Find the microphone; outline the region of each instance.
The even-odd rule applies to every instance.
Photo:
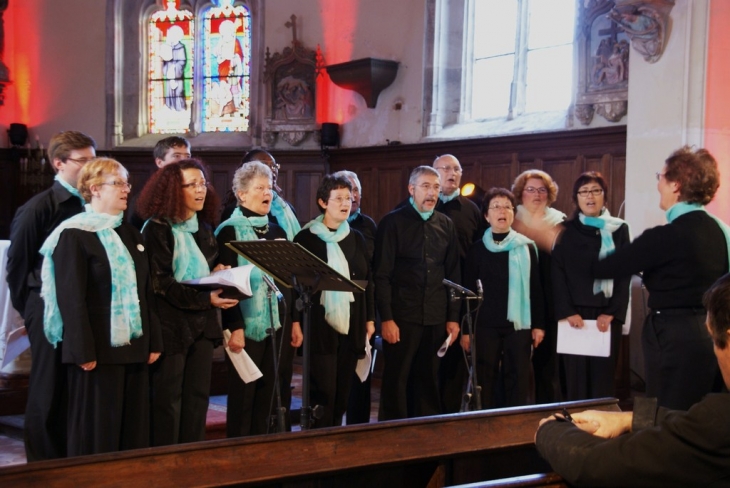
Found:
[[[269,276],[265,274],[261,274],[264,281],[270,290],[275,294],[278,301],[280,301],[283,299],[283,295]]]
[[[459,292],[460,293],[469,297],[476,298],[477,296],[471,291],[453,282],[446,279],[443,279],[442,283],[448,287]]]
[[[483,288],[482,281],[479,279],[476,280],[477,294],[479,299],[482,299],[483,297]]]

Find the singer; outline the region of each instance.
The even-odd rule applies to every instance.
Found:
[[[475,321],[476,335],[476,359],[477,375],[481,388],[483,409],[526,405],[529,394],[529,378],[531,347],[538,347],[544,336],[544,301],[537,259],[537,251],[534,242],[511,228],[516,201],[512,193],[505,188],[492,188],[487,193],[482,204],[482,212],[490,227],[484,234],[482,240],[474,243],[467,256],[463,282],[470,285],[480,279],[484,286],[484,302]],[[465,330],[462,336],[461,345],[466,351],[470,351],[471,331]]]
[[[232,332],[228,345],[232,352],[239,352],[243,347],[262,372],[264,376],[255,382],[244,384],[227,356],[228,380],[227,437],[234,437],[264,434],[268,432],[268,420],[275,386],[273,348],[266,331],[271,327],[270,309],[274,313],[275,340],[280,341],[285,332],[281,325],[285,323],[284,310],[275,297],[267,298],[267,288],[263,281],[261,271],[257,268],[251,275],[251,285],[254,295],[249,299],[241,301],[238,306],[222,311],[223,327]],[[238,203],[230,218],[222,223],[216,231],[220,252],[220,263],[232,266],[248,264],[247,260],[228,248],[225,243],[236,240],[240,241],[286,239],[286,232],[278,225],[270,221],[268,217],[272,200],[272,176],[270,168],[261,162],[249,162],[243,164],[234,174],[233,187]],[[300,329],[293,327],[290,340],[293,347],[301,345],[302,337]],[[288,408],[288,403],[283,397],[283,405]]]
[[[351,229],[348,222],[352,200],[352,186],[347,178],[326,175],[317,190],[317,203],[322,215],[311,221],[293,239],[341,274],[355,280],[367,280],[368,284],[365,293],[355,293],[331,291],[318,292],[312,296],[310,384],[311,404],[323,406],[323,415],[314,421],[313,427],[326,427],[342,425],[357,360],[365,355],[365,344],[375,332],[374,297],[369,253],[365,239],[358,231]]]

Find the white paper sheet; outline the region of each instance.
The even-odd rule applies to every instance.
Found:
[[[437,356],[439,357],[443,357],[446,353],[449,347],[450,347],[450,343],[452,339],[452,335],[450,333],[447,338],[437,352]]]
[[[252,296],[252,292],[250,284],[250,275],[255,266],[251,264],[240,266],[213,272],[208,276],[196,279],[183,281],[182,284],[199,285],[221,285],[234,287],[246,296]]]
[[[372,347],[369,340],[367,338],[367,332],[366,335],[366,353],[364,358],[358,360],[356,366],[356,372],[361,382],[365,382],[367,378],[371,371],[372,355]]]
[[[4,369],[6,365],[10,363],[21,354],[30,347],[29,339],[28,338],[25,327],[14,329],[7,337],[7,345],[0,369]]]
[[[557,352],[561,354],[566,354],[601,357],[610,357],[611,335],[611,325],[605,333],[598,330],[596,320],[584,320],[584,327],[579,329],[571,327],[567,320],[558,321]]]
[[[262,377],[262,373],[244,349],[241,352],[235,353],[230,350],[227,344],[232,334],[227,330],[223,330],[224,339],[226,344],[225,349],[235,368],[242,380],[246,383],[252,382]]]

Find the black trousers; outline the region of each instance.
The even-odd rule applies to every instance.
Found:
[[[271,337],[259,342],[251,339],[246,339],[244,349],[264,375],[257,380],[247,384],[242,381],[226,353],[226,361],[228,368],[228,398],[226,419],[227,423],[226,430],[228,438],[269,433],[270,418],[272,407],[276,407],[274,396],[275,384],[273,356],[274,350]],[[275,340],[280,341],[284,330],[280,328],[275,335]]]
[[[32,290],[29,295],[25,310],[25,325],[30,343],[32,361],[28,389],[28,397],[25,414],[25,424],[24,431],[26,456],[29,462],[66,457],[66,433],[67,389],[66,366],[61,363],[62,342],[55,349],[46,339],[43,328],[44,303],[38,292]]]
[[[611,325],[611,352],[609,357],[599,357],[563,354],[559,355],[564,366],[565,380],[566,401],[589,399],[615,396],[615,374],[621,336],[622,324],[614,320]],[[601,309],[577,308],[578,312],[584,320],[595,320],[601,313]]]
[[[642,333],[642,344],[644,355],[647,396],[656,397],[660,406],[672,409],[686,410],[711,391],[720,391],[722,383],[711,337],[705,326],[706,313],[703,309],[695,310],[690,309],[674,311],[653,312],[647,316]]]
[[[151,367],[152,385],[152,405],[151,416],[152,446],[158,446],[201,441],[205,440],[205,428],[209,399],[213,349],[213,342],[201,335],[184,354],[163,354]]]
[[[560,402],[561,394],[559,375],[559,364],[557,350],[557,322],[547,322],[545,325],[545,335],[543,340],[539,346],[533,351],[532,363],[534,372],[535,390],[535,403],[539,404]]]
[[[438,373],[439,359],[436,354],[446,335],[444,325],[424,326],[419,324],[404,322],[396,322],[400,330],[400,341],[394,344],[383,342],[383,346],[385,359],[379,413],[379,421],[435,415],[441,414],[438,384]]]
[[[527,405],[529,389],[530,357],[532,337],[530,329],[517,331],[512,327],[486,328],[477,329],[476,341],[477,367],[477,379],[482,391],[482,408],[486,409]]]
[[[369,374],[363,383],[357,374],[353,371],[352,375],[349,399],[347,403],[346,420],[346,425],[352,425],[366,423],[370,423],[371,409],[371,383],[372,374]],[[370,340],[370,344],[372,348],[371,354],[375,354],[375,333]],[[377,355],[375,359],[377,361]]]
[[[150,442],[149,417],[149,375],[147,363],[132,363],[130,364],[98,364],[93,371],[84,371],[76,364],[69,364],[67,369],[69,392],[68,421],[68,456],[75,456],[111,452],[148,447]]]
[[[338,345],[337,350],[327,354],[312,353],[310,361],[310,397],[312,406],[318,405],[322,406],[322,417],[314,421],[314,427],[321,427],[342,426],[343,418],[346,411],[352,382],[352,374],[358,361],[351,348],[348,336],[343,334],[338,334]]]

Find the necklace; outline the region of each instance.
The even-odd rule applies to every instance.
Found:
[[[267,223],[264,227],[259,230],[259,228],[253,227],[252,227],[254,231],[255,232],[260,235],[265,235],[269,230],[269,224]]]

